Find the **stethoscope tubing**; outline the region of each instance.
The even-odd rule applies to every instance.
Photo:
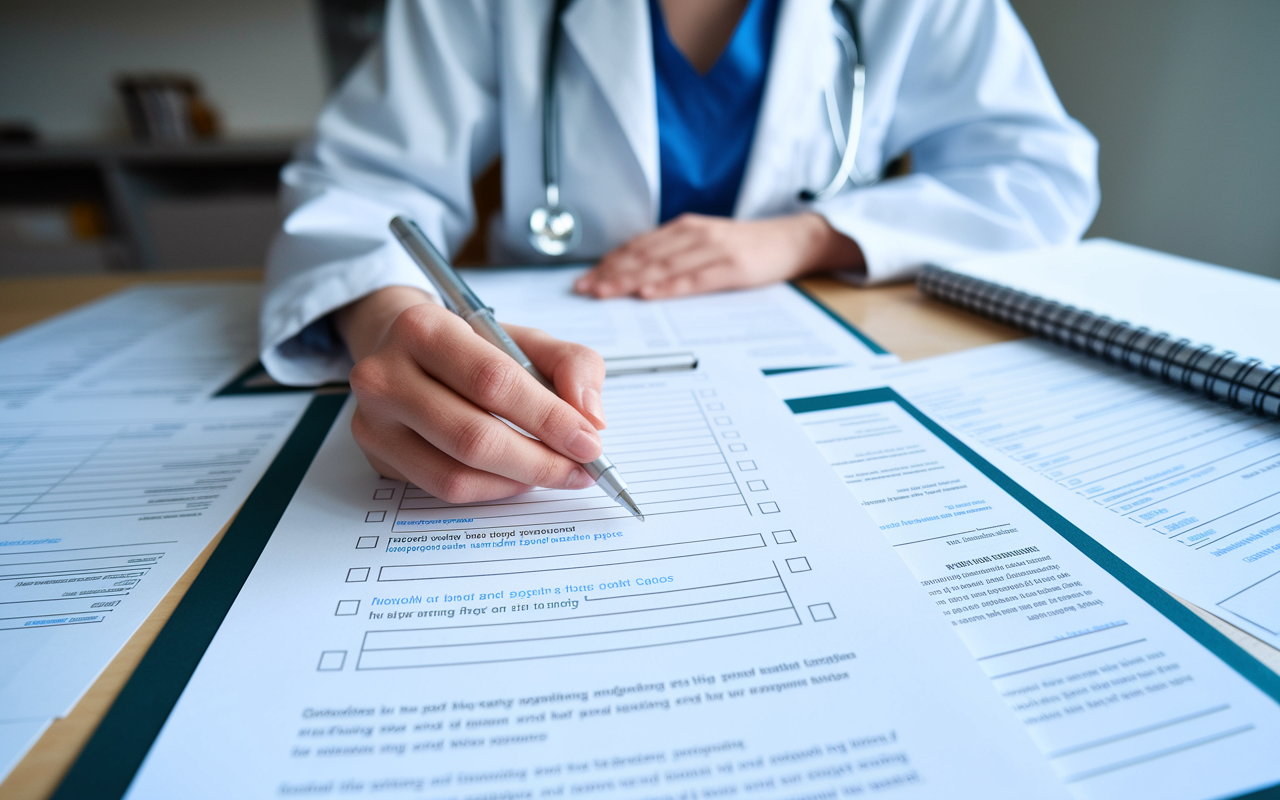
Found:
[[[573,0],[556,0],[549,47],[544,73],[542,104],[543,162],[544,193],[547,206],[553,209],[560,205],[559,192],[559,137],[557,83],[556,77],[562,38],[562,15]]]
[[[557,89],[557,68],[562,39],[562,15],[573,0],[556,0],[543,82],[542,109],[544,204],[537,207],[530,215],[530,245],[546,255],[560,255],[575,248],[581,237],[580,224],[573,212],[561,204],[559,180],[559,137]],[[840,151],[840,164],[829,183],[819,191],[803,190],[797,197],[804,203],[826,200],[842,190],[851,179],[858,186],[870,185],[875,180],[867,180],[860,173],[854,178],[856,155],[861,136],[865,94],[866,71],[859,28],[849,0],[833,0],[833,4],[844,24],[837,29],[836,35],[841,44],[849,70],[851,86],[850,123],[847,131],[843,130],[830,94],[828,98],[828,114],[833,136]],[[557,220],[561,226],[568,224],[568,233],[549,229],[547,220]]]

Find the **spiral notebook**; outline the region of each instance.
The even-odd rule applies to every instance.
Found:
[[[1102,239],[1093,239],[1074,246],[1034,253],[1016,253],[944,266],[926,265],[917,282],[924,294],[962,307],[1083,352],[1206,395],[1269,416],[1280,416],[1280,281]]]

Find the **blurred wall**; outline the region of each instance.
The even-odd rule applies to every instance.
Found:
[[[34,122],[47,139],[123,137],[128,129],[112,80],[121,71],[178,71],[195,74],[221,117],[225,134],[232,136],[296,136],[310,129],[326,92],[320,37],[309,0],[0,0],[0,120]]]
[[[1280,1],[1261,0],[1011,0],[1035,42],[1065,107],[1099,138],[1102,199],[1099,215],[1088,235],[1112,237],[1198,259],[1280,277],[1280,45]]]
[[[1102,206],[1089,235],[1112,237],[1200,259],[1280,277],[1280,136],[1280,48],[1272,41],[1280,30],[1280,1],[1267,0],[1012,0],[1038,47],[1066,107],[1101,139]],[[0,118],[33,120],[49,138],[96,138],[122,135],[126,125],[112,86],[112,76],[123,70],[177,69],[198,75],[231,136],[296,136],[309,128],[324,99],[325,79],[319,33],[309,0],[0,0]]]

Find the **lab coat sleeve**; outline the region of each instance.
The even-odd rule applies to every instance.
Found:
[[[331,333],[329,313],[380,288],[401,285],[433,290],[387,229],[389,219],[400,213],[416,220],[430,239],[445,252],[454,253],[475,223],[471,181],[499,152],[497,72],[494,21],[487,0],[392,0],[388,8],[384,38],[353,72],[322,111],[314,135],[282,172],[282,195],[288,216],[269,253],[260,324],[260,359],[273,378],[287,385],[310,385],[346,379],[352,365],[344,345]]]
[[[883,152],[887,159],[910,150],[913,173],[866,188],[852,188],[816,206],[833,227],[858,242],[866,260],[866,273],[845,273],[840,276],[861,284],[906,279],[924,263],[952,261],[991,252],[1041,247],[1078,240],[1094,216],[1099,201],[1096,140],[1062,108],[1029,37],[1006,0],[939,0],[924,7],[915,27],[898,84]]]

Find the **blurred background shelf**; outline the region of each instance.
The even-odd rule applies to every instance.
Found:
[[[260,264],[281,217],[277,200],[279,170],[288,160],[295,142],[282,140],[218,141],[184,144],[73,144],[0,149],[0,275],[77,274],[123,270],[192,269]]]
[[[278,206],[278,175],[295,145],[311,127],[327,93],[344,77],[380,33],[386,0],[115,0],[3,0],[0,4],[0,277],[178,270],[261,265],[281,217]],[[185,131],[191,142],[134,142],[175,137],[138,129],[138,110],[125,87],[157,84],[190,81],[215,119],[211,130]]]

